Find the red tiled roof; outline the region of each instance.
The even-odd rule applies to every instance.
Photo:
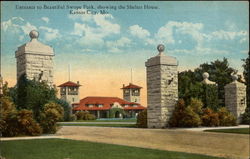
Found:
[[[65,86],[72,87],[78,87],[82,86],[78,84],[71,81],[67,81],[69,82],[66,82],[58,86],[59,87],[67,87]]]
[[[120,89],[128,89],[132,88],[141,89],[142,87],[135,85],[131,83],[130,82],[128,86],[122,86],[124,87]]]
[[[82,99],[81,99],[79,104],[80,105],[72,109],[77,110],[107,110],[111,109],[112,105],[116,102],[120,104],[125,110],[138,110],[147,109],[139,104],[140,103],[129,102],[120,98],[116,97],[86,97]],[[101,104],[102,106],[103,107],[99,107],[95,105],[97,104]],[[88,107],[87,105],[89,104],[93,105],[92,107]],[[125,105],[129,105],[127,106],[125,108]],[[138,106],[133,106],[136,105]]]

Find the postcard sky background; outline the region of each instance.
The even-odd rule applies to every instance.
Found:
[[[68,80],[68,64],[71,64],[71,80],[75,82],[79,80],[82,85],[80,93],[80,98],[87,96],[115,96],[122,97],[122,92],[120,89],[122,85],[130,83],[130,69],[133,68],[133,83],[142,86],[142,104],[146,106],[146,78],[145,61],[149,58],[157,54],[156,46],[161,43],[166,46],[166,54],[177,58],[179,62],[179,70],[193,69],[199,66],[199,64],[212,61],[218,59],[228,58],[231,67],[235,68],[242,73],[242,59],[247,57],[249,39],[248,2],[185,2],[180,2],[1,2],[1,62],[2,76],[8,81],[10,86],[14,86],[16,82],[16,66],[15,51],[17,47],[31,40],[28,35],[32,29],[38,30],[40,34],[39,39],[40,41],[53,47],[55,51],[54,64],[54,81],[57,86]],[[109,10],[109,14],[105,15],[70,15],[68,10],[33,10],[25,9],[21,10],[15,9],[16,5],[45,5],[57,5],[93,5],[97,7],[99,5],[142,5],[146,4],[150,5],[159,6],[158,10]]]

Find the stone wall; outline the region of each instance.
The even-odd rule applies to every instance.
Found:
[[[51,86],[53,83],[53,56],[47,55],[28,54],[23,54],[17,57],[17,79],[24,73],[26,73],[28,79],[32,80],[33,78],[38,79],[40,74],[42,73],[41,80],[49,81],[48,82]]]
[[[228,110],[237,118],[237,119],[238,124],[241,120],[241,115],[245,112],[246,106],[246,86],[242,83],[235,81],[225,86],[225,104]]]
[[[19,79],[22,74],[26,73],[28,79],[32,80],[34,79],[43,81],[47,81],[50,86],[54,85],[53,84],[53,59],[54,53],[53,48],[38,41],[39,34],[37,31],[33,30],[29,33],[31,40],[25,44],[19,47],[15,53],[16,58],[17,70],[17,80]]]
[[[147,72],[147,120],[149,128],[162,128],[166,127],[169,120],[172,115],[173,111],[178,100],[178,77],[177,66],[178,64],[176,59],[174,58],[160,53],[160,54],[156,56],[151,58],[146,62]]]

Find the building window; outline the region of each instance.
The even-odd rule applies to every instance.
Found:
[[[130,93],[131,92],[127,89],[125,89],[124,92],[124,94],[129,95]]]
[[[139,90],[137,89],[135,90],[133,90],[132,93],[133,96],[139,96]]]
[[[72,98],[73,103],[74,102],[74,98]]]

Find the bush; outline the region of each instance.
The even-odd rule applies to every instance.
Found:
[[[55,133],[57,129],[56,124],[58,121],[62,120],[64,114],[63,109],[60,105],[54,102],[50,102],[44,105],[43,113],[42,111],[41,115],[40,124],[42,127],[44,133]]]
[[[190,107],[193,111],[194,112],[199,115],[203,114],[202,113],[202,110],[203,104],[201,100],[195,98],[191,98],[191,101],[189,106],[187,107]]]
[[[218,108],[218,113],[220,124],[220,126],[228,126],[237,125],[236,122],[236,117],[232,114],[224,107],[223,107],[219,109]]]
[[[201,125],[201,120],[199,116],[196,112],[200,112],[201,106],[202,106],[202,102],[196,99],[192,99],[189,106],[187,107],[186,108],[185,103],[183,99],[180,99],[177,104],[172,116],[171,117],[168,124],[169,124],[170,127],[196,127],[200,125]]]
[[[177,127],[181,125],[181,119],[183,118],[185,109],[185,103],[183,99],[179,99],[177,103],[174,111],[171,117],[170,118],[168,125],[171,127]]]
[[[95,115],[88,113],[90,112],[83,111],[79,111],[81,112],[77,112],[75,115],[77,120],[95,120],[96,119]]]
[[[72,114],[71,116],[70,114],[70,121],[76,121],[77,119],[76,115]]]
[[[40,135],[42,132],[42,130],[38,123],[33,119],[33,115],[32,111],[28,110],[21,110],[17,112],[18,129],[20,130],[20,134],[29,135],[33,136]]]
[[[42,132],[42,131],[38,123],[33,119],[33,115],[32,111],[27,110],[23,110],[17,111],[14,104],[11,101],[8,97],[4,97],[0,98],[1,107],[0,114],[1,118],[0,119],[0,128],[3,136],[9,136],[9,137],[13,136],[28,135],[32,135],[32,136],[36,135],[40,135]]]
[[[68,102],[65,101],[60,99],[56,99],[55,101],[56,103],[61,105],[63,108],[64,112],[63,121],[72,121],[71,118],[71,107]]]
[[[178,126],[185,127],[197,127],[201,125],[201,120],[198,114],[197,114],[193,111],[191,107],[187,107],[184,111],[183,115],[184,115],[180,122],[180,125]]]
[[[201,117],[203,127],[204,126],[219,126],[220,122],[219,120],[219,116],[218,113],[213,112],[213,110],[209,108],[205,108],[203,111],[203,115]]]
[[[250,122],[250,108],[248,107],[247,107],[245,112],[242,116],[242,120],[241,121],[242,124],[248,124],[249,126]]]
[[[137,121],[136,126],[140,128],[147,128],[147,110],[146,109],[144,110],[138,114],[137,119]]]

